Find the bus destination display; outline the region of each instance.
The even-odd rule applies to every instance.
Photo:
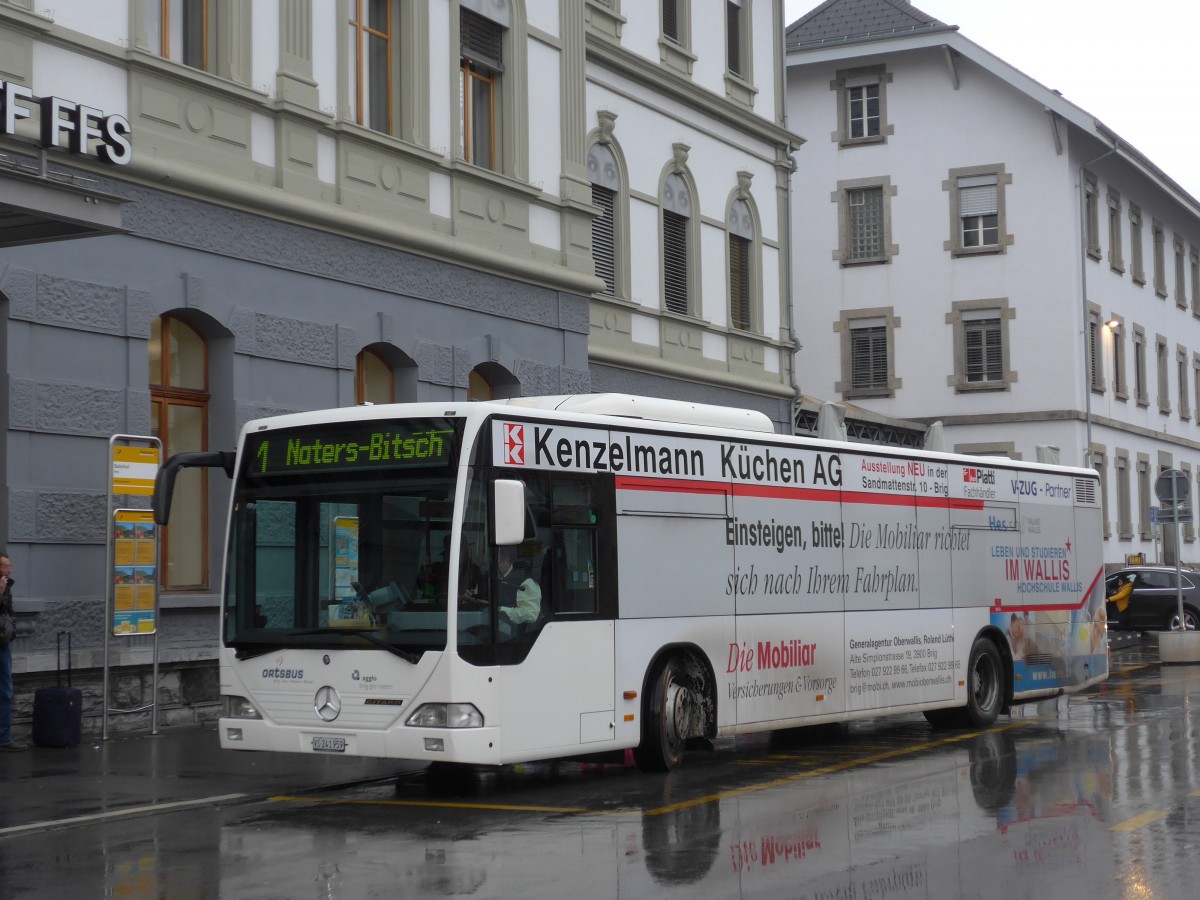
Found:
[[[394,468],[439,467],[447,465],[453,457],[455,432],[447,420],[415,420],[404,422],[375,421],[343,422],[284,431],[269,431],[249,436],[246,443],[246,474],[259,477]]]

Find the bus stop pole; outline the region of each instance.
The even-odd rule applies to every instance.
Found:
[[[1184,616],[1181,567],[1181,553],[1179,515],[1178,478],[1172,478],[1172,496],[1175,555],[1177,609],[1180,632],[1186,631],[1186,621]]]

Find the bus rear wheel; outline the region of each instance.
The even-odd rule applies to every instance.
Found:
[[[643,771],[666,772],[678,767],[682,761],[686,742],[691,735],[692,725],[700,699],[682,661],[677,657],[670,657],[660,665],[651,681],[649,691],[644,700],[640,743],[634,752],[635,761]]]
[[[1004,702],[1004,667],[999,651],[991,640],[982,637],[976,639],[971,651],[967,672],[967,705],[964,716],[967,724],[978,727],[991,726],[998,717]]]
[[[973,645],[967,669],[967,706],[924,711],[924,716],[933,728],[943,728],[952,726],[977,727],[988,727],[996,721],[1004,704],[1004,666],[996,645],[986,638],[978,638]]]

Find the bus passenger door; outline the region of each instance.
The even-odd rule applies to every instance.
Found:
[[[541,617],[513,634],[512,640],[528,642],[528,654],[503,672],[504,754],[600,751],[616,740],[614,633],[616,562],[613,551],[615,528],[611,476],[525,473],[528,507],[538,534],[529,544],[527,575],[539,586]],[[507,639],[501,630],[501,644]]]

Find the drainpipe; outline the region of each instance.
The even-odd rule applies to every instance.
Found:
[[[1087,288],[1087,270],[1088,246],[1087,196],[1083,176],[1084,170],[1118,151],[1119,143],[1115,138],[1112,148],[1094,158],[1081,163],[1078,168],[1077,177],[1081,201],[1081,282],[1082,330],[1084,349],[1083,359],[1084,373],[1086,438],[1082,466],[1091,469],[1092,419],[1092,381],[1089,334],[1089,314]]]
[[[793,288],[794,281],[793,224],[793,206],[794,178],[799,167],[789,149],[790,170],[786,195],[787,207],[786,221],[787,237],[785,245],[787,255],[785,285],[786,296],[785,301],[787,326],[792,344],[792,353],[789,363],[789,380],[794,393],[789,412],[789,425],[788,434],[796,434],[796,416],[801,394],[796,372],[797,366],[796,356],[799,350],[799,343],[795,328],[795,318]]]

